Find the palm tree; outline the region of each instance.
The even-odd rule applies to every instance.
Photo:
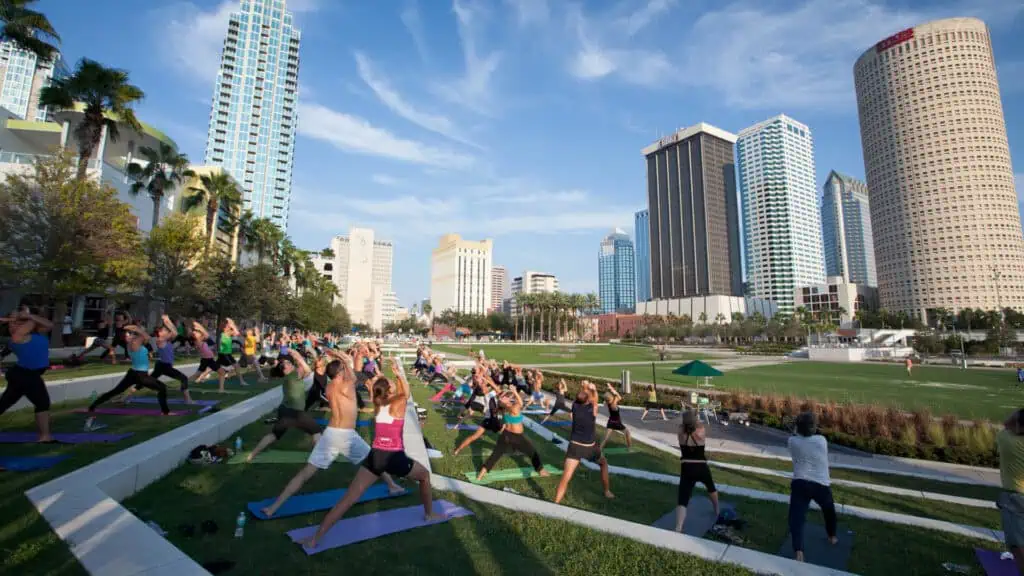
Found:
[[[194,172],[189,169],[189,162],[187,156],[179,153],[170,145],[161,141],[157,149],[146,146],[139,147],[139,153],[145,160],[145,165],[134,162],[128,165],[126,172],[129,178],[133,180],[130,190],[133,195],[138,195],[144,188],[153,201],[152,226],[155,227],[159,224],[160,206],[165,194],[181,184],[184,180],[195,176]]]
[[[335,258],[335,253],[332,248],[328,247],[320,251],[320,256],[326,259],[331,259]]]
[[[285,277],[291,277],[293,268],[297,262],[301,259],[300,251],[293,243],[289,237],[284,236],[280,242],[279,251],[276,255],[274,263],[280,266]]]
[[[119,138],[118,121],[137,131],[141,131],[141,125],[135,116],[132,106],[145,96],[141,89],[129,83],[128,73],[118,69],[108,68],[95,61],[83,58],[74,73],[66,77],[53,79],[50,85],[41,89],[39,105],[58,110],[73,110],[78,102],[84,105],[83,118],[73,132],[79,149],[78,179],[85,179],[90,159],[101,141],[104,127],[112,142]]]
[[[532,322],[528,322],[534,298],[534,294],[520,293],[515,295],[516,302],[519,309],[519,314],[522,321],[523,328],[522,330],[523,336],[527,341],[531,340]]]
[[[235,215],[242,202],[242,192],[236,181],[227,172],[216,172],[212,174],[200,176],[200,186],[189,187],[192,194],[185,200],[186,211],[201,205],[206,205],[206,213],[207,253],[214,243],[216,218],[219,210],[223,209],[230,215]]]
[[[600,299],[596,293],[591,292],[585,295],[586,306],[584,307],[587,309],[588,313],[592,314],[599,308],[600,304]]]
[[[242,253],[246,245],[254,244],[254,239],[253,226],[257,219],[251,210],[247,209],[234,221],[233,235],[235,258],[236,262],[241,261]]]
[[[60,38],[46,16],[39,12],[30,9],[26,6],[38,0],[0,0],[0,21],[2,25],[0,32],[0,40],[12,42],[20,48],[34,54],[40,62],[51,62],[59,49],[53,43],[60,43]]]
[[[257,218],[252,225],[251,243],[257,252],[258,262],[262,264],[267,254],[275,254],[277,249],[284,235],[277,226],[268,218]]]

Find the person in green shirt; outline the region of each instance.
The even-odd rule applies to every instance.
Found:
[[[1006,546],[1013,555],[1018,571],[1024,575],[1024,508],[1024,409],[1018,409],[1004,423],[1004,429],[997,434],[996,440],[999,456],[999,464],[1002,490],[996,502],[1000,512]]]
[[[230,367],[238,376],[241,386],[249,386],[242,375],[241,370],[233,354],[234,337],[240,335],[241,333],[231,318],[226,318],[221,325],[221,331],[218,344],[218,350],[217,363],[219,367],[217,371],[219,380],[219,390],[223,392],[226,372]]]
[[[281,370],[284,377],[282,401],[277,411],[277,418],[270,432],[263,437],[247,458],[247,462],[252,462],[257,455],[283,436],[290,428],[296,428],[312,436],[314,443],[318,441],[323,430],[314,417],[304,410],[305,406],[307,385],[311,385],[313,380],[313,372],[297,350],[291,349],[288,356],[280,361]]]

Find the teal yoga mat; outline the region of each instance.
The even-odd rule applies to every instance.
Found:
[[[327,491],[299,494],[292,497],[288,500],[278,509],[273,517],[268,518],[260,510],[272,504],[277,498],[270,498],[255,502],[248,502],[247,507],[254,517],[261,520],[277,519],[321,511],[329,510],[343,497],[347,489],[342,488]],[[400,497],[409,494],[408,490],[393,495],[389,493],[387,485],[381,482],[370,486],[359,499],[358,504],[377,500]]]
[[[465,472],[464,475],[471,483],[483,485],[503,481],[520,480],[528,478],[537,478],[541,476],[532,468],[528,467],[521,468],[503,469],[491,471],[481,480],[476,480],[478,472]],[[559,476],[563,471],[551,465],[546,464],[542,467],[552,476]]]

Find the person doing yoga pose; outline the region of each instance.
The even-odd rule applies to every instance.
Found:
[[[564,379],[560,379],[556,388],[555,399],[552,405],[550,413],[544,417],[541,424],[544,424],[560,410],[571,413],[571,409],[568,405],[566,399],[567,389],[567,385]]]
[[[533,445],[524,433],[523,421],[524,417],[521,413],[523,406],[522,398],[515,392],[509,392],[500,395],[498,401],[503,411],[501,432],[497,444],[489,457],[480,470],[477,476],[478,481],[483,480],[489,470],[493,469],[507,451],[519,452],[530,458],[533,466],[540,476],[545,477],[550,475],[544,468],[539,455]]]
[[[31,402],[34,408],[34,417],[39,434],[38,442],[54,442],[50,432],[50,397],[42,376],[49,368],[49,341],[45,333],[52,329],[52,323],[47,319],[31,314],[27,307],[22,307],[7,317],[0,318],[0,322],[7,323],[11,337],[8,347],[17,357],[16,365],[6,371],[7,385],[0,399],[0,414],[6,412],[24,396]]]
[[[174,367],[175,343],[177,339],[177,329],[166,314],[161,317],[162,323],[155,331],[155,346],[158,359],[150,376],[158,381],[161,376],[167,376],[178,380],[186,403],[191,404],[192,400],[188,388],[188,378]],[[123,402],[127,403],[135,391],[141,390],[139,386],[126,392]]]
[[[309,413],[304,411],[306,390],[304,384],[312,381],[312,372],[299,352],[295,350],[291,350],[288,358],[282,361],[282,369],[285,380],[282,386],[283,395],[282,402],[277,410],[277,419],[274,423],[271,432],[264,436],[247,458],[247,462],[252,462],[257,455],[283,436],[290,428],[296,428],[301,430],[312,437],[315,442],[319,441],[322,431],[321,427]]]
[[[95,417],[91,415],[102,404],[134,387],[151,389],[157,392],[161,412],[167,416],[170,412],[167,401],[167,388],[164,384],[149,374],[150,365],[148,351],[144,345],[149,339],[149,335],[138,326],[129,324],[124,326],[126,344],[131,366],[123,378],[114,388],[100,396],[89,406],[88,411],[90,415],[85,424],[85,430],[93,428]]]
[[[812,500],[821,508],[829,542],[834,545],[838,542],[837,533],[837,517],[830,484],[829,463],[827,441],[824,436],[817,433],[817,422],[814,414],[810,412],[803,412],[796,419],[796,435],[790,437],[788,443],[793,465],[793,475],[788,515],[788,522],[795,560],[804,561],[803,546],[803,534],[807,511]]]
[[[607,461],[596,441],[596,419],[600,403],[596,387],[588,381],[584,381],[571,408],[572,416],[572,425],[569,444],[563,466],[563,475],[556,490],[555,503],[560,503],[581,460],[596,462],[600,465],[602,486],[606,498],[614,498],[614,494],[610,491],[610,482]]]
[[[483,393],[484,399],[484,418],[480,425],[474,433],[465,439],[455,450],[453,454],[457,456],[461,451],[467,448],[474,442],[484,435],[485,432],[492,432],[496,434],[500,434],[502,429],[502,424],[500,416],[501,408],[498,402],[498,393],[497,386],[489,379],[485,377],[479,377],[480,388]]]
[[[192,333],[193,342],[200,356],[200,363],[198,368],[191,378],[192,381],[198,383],[208,375],[221,369],[215,358],[211,346],[212,342],[204,326],[196,320],[192,324]]]
[[[530,384],[532,391],[530,396],[530,400],[525,407],[528,408],[536,404],[539,404],[541,408],[546,410],[549,406],[549,402],[543,392],[543,383],[544,379],[542,371],[535,370]]]
[[[272,505],[261,510],[269,518],[319,470],[327,470],[339,455],[355,465],[361,464],[370,453],[370,447],[355,430],[358,412],[356,400],[355,376],[349,356],[328,349],[326,353],[333,358],[325,367],[327,382],[325,393],[331,410],[328,424],[309,456],[308,462],[290,481]],[[398,494],[405,490],[397,485],[386,472],[381,475],[387,484],[391,494]]]
[[[256,355],[259,343],[259,331],[255,328],[248,328],[245,332],[245,338],[243,344],[243,354],[246,360],[247,365],[254,367],[258,376],[259,382],[266,382],[267,378],[264,375],[261,367]]]
[[[220,391],[224,391],[224,382],[227,369],[232,368],[238,376],[241,386],[248,386],[243,377],[238,363],[233,355],[234,336],[239,336],[240,332],[234,322],[231,318],[227,318],[222,322],[220,338],[218,345],[218,352],[217,361],[220,367],[218,370],[219,386]]]
[[[602,451],[607,443],[613,431],[622,433],[625,437],[627,448],[631,448],[631,435],[629,429],[621,422],[621,414],[619,404],[622,397],[610,382],[607,386],[607,391],[605,399],[609,415],[606,427],[606,433],[601,445]]]
[[[393,365],[395,376],[394,382],[384,377],[377,379],[371,388],[371,399],[376,410],[375,425],[375,436],[370,453],[365,459],[343,497],[326,515],[313,536],[301,544],[308,549],[315,549],[320,540],[344,515],[382,474],[387,473],[394,477],[406,477],[419,482],[419,492],[424,511],[424,519],[428,522],[444,520],[445,515],[433,513],[432,495],[430,483],[430,473],[425,467],[409,458],[404,449],[403,435],[405,418],[410,391],[402,366],[396,359]]]
[[[715,517],[719,515],[719,500],[705,453],[706,432],[695,411],[689,410],[682,414],[682,421],[678,433],[678,440],[681,453],[680,462],[680,473],[677,498],[675,532],[682,532],[685,521],[687,508],[695,485],[699,482],[703,484],[713,505]]]

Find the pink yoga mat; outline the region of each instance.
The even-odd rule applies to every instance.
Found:
[[[163,413],[158,409],[134,408],[100,407],[93,411],[92,414],[113,415],[155,416],[159,416]],[[191,412],[186,410],[184,411],[171,411],[168,415],[175,416],[187,415]],[[88,408],[80,408],[72,411],[76,413],[89,413]]]
[[[438,393],[431,397],[431,402],[438,402],[446,392],[455,390],[453,384],[448,384],[441,389]]]
[[[975,550],[978,560],[987,576],[1018,576],[1016,565],[1013,559],[1001,560],[1001,552],[976,548]]]
[[[54,439],[59,443],[71,444],[90,443],[101,443],[116,442],[129,437],[134,433],[108,434],[102,434],[87,432],[78,432],[76,433],[52,433]],[[0,443],[5,444],[14,444],[35,443],[38,439],[38,433],[33,431],[29,432],[17,431],[10,431],[8,432],[0,432]]]
[[[331,549],[421,527],[442,523],[455,518],[472,515],[472,512],[445,500],[435,500],[433,504],[434,513],[442,513],[447,516],[446,520],[427,523],[424,519],[423,507],[419,505],[395,509],[343,519],[334,525],[326,535],[319,541],[315,549],[302,548],[308,556]],[[318,526],[310,526],[289,531],[287,535],[296,543],[303,541],[316,533]]]

